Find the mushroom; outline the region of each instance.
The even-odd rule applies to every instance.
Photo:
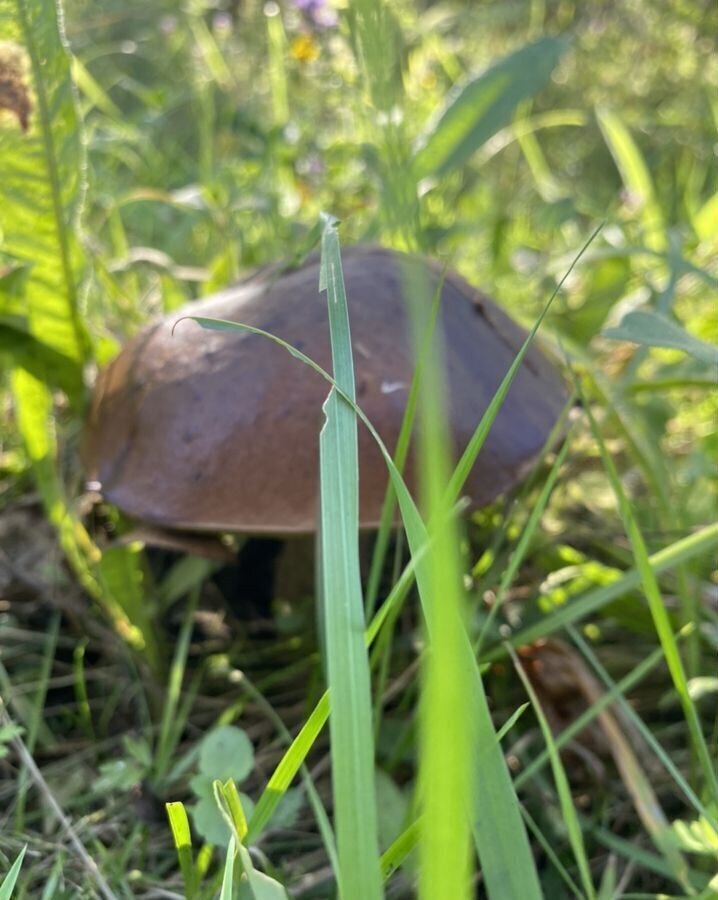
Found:
[[[297,269],[261,276],[185,307],[144,330],[99,374],[84,435],[84,458],[88,475],[104,497],[133,519],[171,531],[284,536],[313,533],[318,520],[318,438],[328,383],[278,346],[247,332],[202,331],[189,325],[171,331],[180,315],[199,315],[246,323],[279,336],[329,370],[331,365],[325,297],[318,292],[319,263],[316,257]],[[360,245],[343,250],[343,267],[352,333],[357,399],[390,450],[396,445],[413,372],[412,347],[402,291],[402,266],[417,265],[426,276],[430,298],[443,274],[438,265],[374,246]],[[444,279],[439,319],[447,349],[448,416],[457,457],[464,448],[525,338],[525,332],[492,302],[451,271]],[[560,375],[535,346],[530,347],[464,488],[472,509],[483,507],[516,484],[536,460],[567,398]],[[385,464],[367,429],[359,427],[360,523],[363,530],[377,527],[388,480]],[[410,454],[406,477],[411,491],[416,483]]]

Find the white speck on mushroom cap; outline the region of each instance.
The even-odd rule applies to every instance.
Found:
[[[380,390],[382,394],[387,395],[407,388],[407,383],[403,381],[385,382],[382,382]]]

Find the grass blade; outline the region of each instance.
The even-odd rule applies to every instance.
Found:
[[[0,885],[0,900],[10,900],[16,883],[19,876],[22,865],[27,848],[25,845],[17,857]]]
[[[234,900],[234,877],[235,859],[237,855],[237,847],[234,835],[232,835],[226,852],[225,863],[219,898],[219,900]]]
[[[194,622],[194,616],[199,599],[199,586],[192,590],[185,612],[181,630],[177,640],[174,654],[169,672],[169,678],[157,743],[153,761],[153,774],[160,782],[168,774],[173,753],[179,741],[185,722],[182,716],[178,715],[180,704],[182,687]]]
[[[432,344],[441,303],[442,289],[444,281],[445,271],[437,284],[424,334],[416,354],[417,362],[408,393],[406,405],[394,453],[394,462],[399,473],[403,473],[414,425],[419,389],[423,368]],[[396,500],[392,487],[388,485],[382,509],[380,524],[375,543],[370,572],[368,577],[366,602],[368,615],[373,611],[396,509]]]
[[[339,891],[343,900],[369,900],[382,896],[376,819],[370,667],[364,637],[365,628],[358,545],[359,510],[358,505],[358,458],[356,414],[332,388],[324,405],[326,421],[320,435],[320,475],[322,599],[324,613],[327,678],[333,701],[330,719],[333,793],[339,864]],[[353,402],[355,391],[349,323],[336,224],[328,219],[323,230],[320,290],[327,290],[332,356],[336,383]]]
[[[311,775],[306,765],[301,765],[299,770],[309,803],[313,811],[319,832],[322,838],[326,852],[336,877],[339,870],[334,833],[329,818]],[[242,684],[249,695],[266,713],[268,717],[288,746],[292,746],[292,738],[283,721],[263,694],[249,679],[246,673],[243,673]]]
[[[665,225],[662,212],[648,166],[627,127],[618,115],[606,109],[597,110],[598,122],[607,145],[619,171],[626,188],[642,207],[642,214],[645,244],[651,249],[659,252],[667,250]]]
[[[421,603],[430,640],[430,649],[423,659],[419,727],[419,801],[422,807],[418,896],[428,900],[444,895],[458,900],[471,894],[470,818],[465,814],[473,807],[472,712],[469,705],[471,674],[461,650],[466,636],[462,563],[459,557],[460,538],[457,518],[446,515],[443,496],[450,472],[451,460],[446,417],[446,390],[443,346],[440,333],[431,333],[431,347],[425,348],[426,321],[431,325],[437,300],[431,303],[423,272],[407,265],[402,274],[404,294],[413,334],[414,357],[425,351],[417,366],[419,370],[418,438],[420,490],[432,526],[429,530],[430,549],[422,563]],[[419,527],[409,539],[411,551],[418,550],[425,540]]]
[[[421,836],[421,820],[415,820],[398,836],[382,855],[381,862],[383,876],[386,880],[406,859],[418,844]]]
[[[579,900],[583,900],[583,896],[579,887],[573,880],[560,859],[549,839],[545,836],[540,828],[525,807],[522,807],[522,814],[528,828],[543,851],[549,861],[565,884],[569,889],[571,895]]]
[[[275,769],[256,806],[248,824],[247,843],[252,843],[261,833],[269,822],[280,800],[292,782],[329,717],[329,693],[325,692]]]
[[[183,802],[167,802],[166,809],[185,887],[185,893],[187,900],[193,900],[197,889],[196,876],[193,862],[191,834],[188,817]]]

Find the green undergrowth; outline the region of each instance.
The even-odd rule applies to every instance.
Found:
[[[146,4],[75,0],[0,0],[0,772],[0,898],[333,898],[613,898],[718,896],[718,798],[715,652],[718,648],[716,428],[718,197],[715,155],[718,20],[710,4],[391,3]],[[182,324],[197,335],[241,327],[281,346],[327,382],[318,464],[321,486],[316,596],[276,598],[263,620],[235,608],[220,564],[190,555],[159,555],[121,539],[129,524],[85,490],[78,452],[93,374],[151,317],[227,286],[264,263],[300,261],[318,245],[332,348],[331,372],[272,334],[204,318]],[[388,453],[355,395],[351,337],[353,297],[344,290],[340,248],[364,239],[434,256],[490,290],[531,332],[460,459],[448,439],[442,345],[435,328],[440,296],[406,275],[417,366],[399,446]],[[467,516],[461,492],[529,344],[536,339],[562,368],[572,395],[533,472],[512,495]],[[357,507],[357,433],[367,427],[381,448],[391,485],[371,561],[361,559]],[[409,437],[415,435],[421,489],[412,497],[402,475]]]

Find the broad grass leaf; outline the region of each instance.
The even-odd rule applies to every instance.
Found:
[[[418,145],[415,157],[415,172],[417,179],[443,175],[463,165],[471,155],[508,122],[519,104],[539,91],[545,84],[568,45],[565,39],[548,36],[523,47],[504,58],[481,74],[460,85],[450,93],[444,106],[429,124]]]
[[[266,874],[255,869],[248,851],[245,846],[239,844],[236,849],[244,871],[244,876],[239,886],[238,900],[288,900],[288,896],[284,887],[277,881]]]
[[[16,366],[24,369],[40,381],[46,381],[60,388],[69,396],[77,396],[81,389],[81,372],[76,362],[51,347],[30,333],[28,319],[16,320],[13,325],[0,319],[0,358],[7,357],[11,366]]]
[[[138,633],[114,599],[101,586],[96,569],[100,554],[68,505],[57,464],[57,445],[54,427],[52,387],[60,385],[78,407],[83,397],[82,368],[91,351],[81,316],[80,299],[87,265],[78,235],[79,215],[84,195],[85,150],[72,82],[70,57],[63,35],[59,8],[55,0],[0,0],[0,75],[6,88],[2,98],[3,116],[0,125],[0,277],[0,309],[6,318],[2,325],[14,328],[15,334],[4,333],[6,356],[9,351],[13,368],[11,379],[18,425],[49,520],[56,526],[63,550],[85,590],[101,602],[123,636],[136,645]],[[20,338],[10,347],[10,337]]]
[[[79,367],[88,356],[89,344],[81,318],[80,297],[85,271],[85,258],[78,236],[78,219],[84,193],[85,152],[71,76],[71,61],[60,26],[59,12],[54,0],[28,0],[22,3],[0,0],[0,71],[6,81],[14,85],[16,124],[6,116],[0,129],[0,157],[3,166],[0,181],[0,229],[3,251],[30,266],[25,283],[24,305],[31,333],[55,352]]]
[[[718,363],[718,348],[700,340],[689,333],[676,322],[657,312],[650,310],[638,310],[626,314],[618,326],[607,328],[602,332],[602,336],[615,340],[626,341],[645,346],[667,348],[681,351],[694,358],[714,365]]]

